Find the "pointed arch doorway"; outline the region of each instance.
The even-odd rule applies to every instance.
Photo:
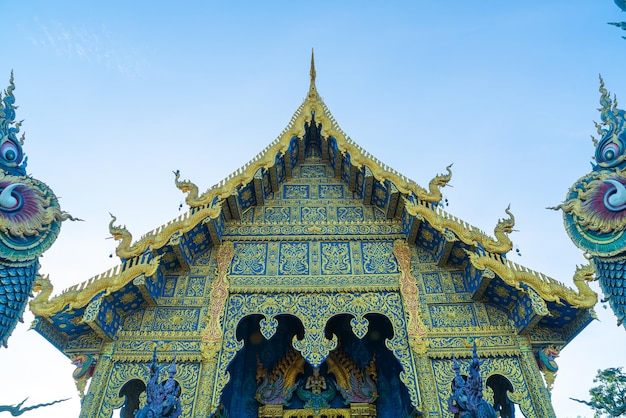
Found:
[[[401,379],[402,366],[394,354],[387,346],[394,338],[393,325],[384,315],[372,313],[363,316],[368,323],[366,333],[360,338],[354,332],[354,315],[344,313],[333,316],[326,323],[323,334],[328,341],[337,341],[336,346],[316,368],[306,361],[302,353],[294,349],[295,342],[304,340],[305,328],[302,321],[294,315],[283,314],[274,316],[275,330],[269,339],[264,336],[263,327],[267,327],[267,320],[261,315],[250,315],[243,318],[236,327],[236,338],[244,345],[236,354],[227,369],[230,379],[223,391],[220,408],[224,415],[246,418],[279,418],[332,417],[336,418],[365,417],[397,418],[409,413],[413,409],[408,389]],[[324,384],[316,388],[314,383],[315,377]]]

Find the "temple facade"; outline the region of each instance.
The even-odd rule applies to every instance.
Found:
[[[506,259],[513,246],[508,236],[514,226],[514,215],[506,208],[491,236],[444,211],[441,190],[452,178],[451,168],[446,168],[424,188],[376,160],[354,142],[341,129],[318,94],[312,60],[309,92],[283,132],[250,162],[204,193],[176,171],[175,184],[185,195],[189,211],[137,240],[113,218],[109,230],[118,243],[119,266],[53,297],[51,281],[39,276],[36,283],[37,295],[30,306],[36,317],[34,328],[78,365],[74,375],[82,400],[81,417],[132,417],[145,401],[144,388],[149,380],[168,382],[180,402],[182,417],[292,418],[317,417],[452,417],[448,403],[455,377],[454,355],[460,375],[468,375],[475,346],[486,398],[504,417],[515,405],[527,417],[555,417],[549,394],[558,367],[554,358],[592,319],[597,296],[587,285],[593,272],[587,267],[578,268],[574,277],[575,290],[553,279]],[[175,358],[176,370],[168,375],[168,367]]]

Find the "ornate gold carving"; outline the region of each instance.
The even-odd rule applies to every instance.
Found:
[[[287,242],[285,243],[281,243],[280,247],[278,271],[279,275],[284,275],[288,276],[293,275],[309,275],[309,242]]]
[[[283,418],[283,405],[275,405],[270,404],[266,405],[259,406],[258,417],[261,418]]]
[[[290,276],[282,277],[279,283],[267,280],[266,276],[231,277],[229,289],[231,293],[253,293],[262,289],[266,293],[283,293],[291,289],[297,288],[299,293],[322,293],[332,291],[351,292],[374,291],[393,291],[398,290],[398,278],[396,273],[391,275],[359,275],[295,276]]]
[[[322,269],[322,273],[326,275],[335,274],[347,274],[351,273],[351,265],[349,244],[347,242],[339,243],[321,243]]]
[[[312,417],[316,418],[320,417],[333,418],[347,418],[352,417],[351,413],[351,409],[343,408],[344,409],[326,408],[321,408],[316,410],[308,409],[296,409],[288,410],[284,411],[282,417],[285,418],[308,418]]]
[[[295,287],[300,292],[309,292],[379,290],[398,290],[397,263],[391,250],[393,241],[370,235],[372,241],[342,240],[301,242],[294,239],[288,242],[271,240],[267,242],[235,242],[235,253],[229,277],[229,288],[231,292],[291,292]]]
[[[380,313],[389,319],[393,328],[393,338],[384,342],[398,360],[403,369],[399,377],[406,386],[413,404],[416,408],[420,408],[419,383],[408,341],[405,315],[403,311],[401,297],[395,292],[349,293],[303,294],[231,294],[226,305],[223,342],[216,370],[207,372],[207,377],[212,384],[211,412],[217,409],[222,390],[230,378],[226,371],[228,366],[236,354],[243,346],[243,342],[239,342],[236,337],[237,325],[245,316],[259,314],[270,317],[277,312],[294,315],[302,320],[305,333],[305,337],[293,346],[297,349],[301,349],[302,356],[314,367],[320,365],[331,351],[329,345],[335,344],[336,340],[326,340],[325,335],[325,326],[329,319],[338,314],[350,314],[357,318],[362,318],[368,313]]]
[[[376,406],[372,404],[366,403],[350,403],[350,418],[376,418],[377,414]]]
[[[103,342],[101,338],[94,332],[86,334],[84,334],[74,339],[70,339],[65,347],[65,353],[76,353],[81,352],[98,353],[100,350]],[[77,319],[82,320],[82,317]]]
[[[363,269],[365,273],[372,274],[384,274],[395,273],[397,270],[397,266],[396,261],[389,249],[391,243],[385,242],[365,242],[362,244],[363,252]],[[408,274],[410,275],[410,268],[409,266]]]
[[[417,353],[422,354],[428,350],[428,342],[425,338],[427,334],[427,329],[423,322],[419,300],[419,292],[416,283],[416,279],[412,276],[410,264],[411,258],[411,252],[407,243],[401,239],[394,242],[393,252],[399,264],[401,273],[400,282],[400,290],[403,299],[405,310],[407,314],[407,327],[410,347]]]
[[[205,359],[209,360],[214,358],[220,348],[222,339],[222,330],[221,321],[224,314],[224,309],[229,292],[227,274],[234,255],[234,247],[232,242],[226,241],[219,248],[217,257],[218,269],[216,277],[211,286],[209,311],[207,317],[207,322],[206,327],[202,335],[202,353]]]
[[[238,240],[257,240],[261,241],[294,239],[289,235],[294,235],[303,240],[315,240],[322,236],[326,239],[339,239],[366,234],[375,234],[385,238],[397,238],[402,232],[402,225],[396,221],[369,221],[365,224],[361,222],[344,221],[322,222],[300,222],[292,220],[288,222],[257,222],[253,223],[233,222],[227,224],[227,235],[236,236]]]
[[[586,282],[593,281],[594,268],[589,265],[577,267],[573,279],[578,293],[554,279],[521,266],[496,254],[479,255],[471,252],[467,252],[474,267],[480,270],[491,269],[507,284],[519,290],[523,290],[521,284],[528,285],[533,289],[546,301],[560,302],[565,301],[574,307],[585,309],[592,308],[597,302],[597,295]]]
[[[500,219],[494,229],[494,234],[496,239],[489,237],[485,233],[461,220],[447,213],[437,206],[433,208],[428,204],[421,202],[414,203],[405,198],[405,208],[410,215],[418,217],[427,221],[430,225],[442,234],[449,230],[453,231],[459,239],[467,245],[476,246],[482,246],[486,251],[494,253],[508,253],[512,248],[512,243],[508,236],[513,230],[515,222],[514,217],[509,208],[505,210],[509,218]]]
[[[353,166],[360,168],[364,166],[370,169],[375,179],[382,183],[388,180],[393,183],[400,193],[407,195],[413,194],[420,200],[428,202],[438,202],[442,200],[442,195],[440,189],[446,185],[450,180],[452,175],[451,166],[446,167],[447,174],[441,174],[437,175],[430,181],[428,190],[423,188],[413,181],[401,175],[394,170],[381,163],[365,150],[355,143],[340,130],[333,117],[328,113],[330,118],[323,114],[319,117],[316,113],[316,121],[320,122],[322,126],[322,135],[327,138],[331,136],[337,140],[337,146],[342,154],[348,153]],[[322,108],[327,112],[329,111],[323,103]]]
[[[526,289],[526,293],[529,297],[531,301],[531,305],[534,313],[541,316],[547,316],[551,314],[545,302],[536,291],[531,288]],[[519,304],[518,308],[523,310]],[[522,314],[519,315],[522,316]]]
[[[87,305],[93,297],[102,292],[106,296],[122,288],[136,277],[142,274],[149,276],[155,274],[159,266],[160,257],[155,257],[149,263],[144,263],[139,260],[130,260],[123,264],[114,268],[79,285],[71,287],[59,295],[49,299],[53,289],[48,277],[37,276],[33,290],[40,293],[30,302],[30,310],[36,316],[49,316],[66,309],[75,309]]]
[[[439,327],[456,328],[461,328],[478,325],[475,311],[474,304],[437,304],[429,305],[428,310],[431,320],[431,328],[435,329]]]
[[[150,362],[155,345],[155,336],[133,335],[135,336],[122,335],[116,345],[116,350],[113,356],[114,360],[125,362],[135,362],[139,361],[146,362]],[[197,362],[202,360],[201,350],[201,342],[197,340],[175,340],[172,336],[164,335],[159,335],[157,345],[159,352],[159,358],[165,361],[171,361],[175,358],[179,361],[186,361]],[[197,338],[197,333],[193,336],[187,336],[187,338]]]

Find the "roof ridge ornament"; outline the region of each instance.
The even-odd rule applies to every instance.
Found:
[[[312,48],[311,58],[310,75],[310,86],[308,96],[307,98],[313,100],[319,100],[319,95],[318,95],[315,82],[316,78],[316,73],[314,59],[314,49]]]

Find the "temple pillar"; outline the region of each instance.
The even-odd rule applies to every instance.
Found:
[[[227,276],[234,254],[234,247],[232,242],[223,242],[217,252],[217,267],[215,278],[211,284],[208,314],[205,319],[206,323],[202,336],[202,345],[201,349],[203,360],[199,388],[206,395],[201,397],[196,409],[202,416],[212,416],[218,409],[221,395],[221,391],[229,379],[229,374],[225,371],[227,364],[221,367],[224,343],[224,314],[229,294],[229,282]],[[242,344],[235,344],[241,348]]]
[[[419,379],[419,385],[422,403],[421,407],[421,411],[425,416],[440,417],[442,412],[439,407],[438,400],[437,385],[432,370],[431,359],[425,354],[419,354],[413,353],[415,362],[415,366]]]
[[[202,396],[196,397],[194,408],[194,414],[201,416],[206,416],[208,417],[217,410],[218,405],[213,408],[213,397],[216,368],[216,361],[206,361],[206,360],[201,363],[201,369],[198,384],[198,393],[202,393]]]
[[[416,374],[419,378],[416,383],[419,389],[416,393],[431,393],[436,386],[430,365],[430,361],[427,355],[428,345],[427,334],[428,330],[424,323],[416,278],[412,275],[411,262],[411,248],[404,240],[395,240],[393,250],[401,273],[399,278],[400,292],[406,320],[406,330],[411,354]],[[437,397],[425,396],[421,395],[418,403],[413,400],[413,406],[421,412],[427,411],[435,415],[440,415],[439,409],[434,401]],[[428,399],[429,405],[424,404]]]
[[[557,418],[552,406],[549,392],[543,381],[538,365],[531,347],[530,341],[525,337],[519,337],[520,352],[520,361],[522,368],[522,372],[527,383],[528,391],[534,411],[527,411],[522,407],[522,411],[527,418]]]
[[[109,343],[104,346],[101,354],[98,358],[94,373],[90,383],[88,392],[82,400],[81,411],[79,418],[91,418],[100,416],[100,407],[102,403],[110,377],[113,365],[111,358],[113,353],[114,343]]]

